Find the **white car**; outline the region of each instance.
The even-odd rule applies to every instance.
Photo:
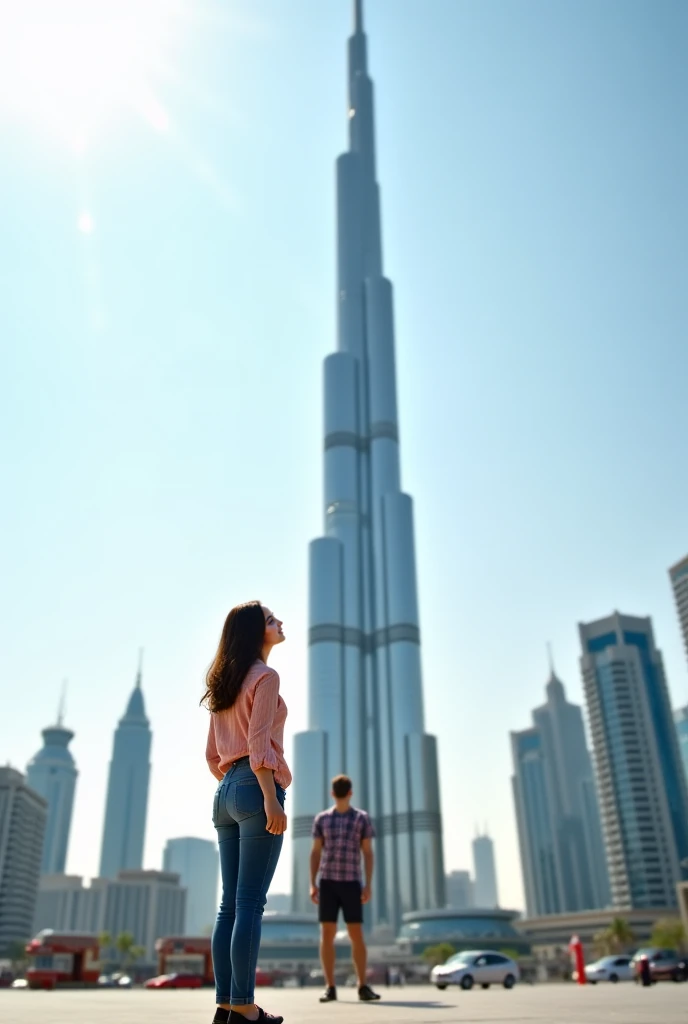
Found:
[[[607,956],[585,967],[586,980],[592,984],[606,981],[614,983],[621,981],[634,981],[634,972],[630,956],[615,956]]]
[[[475,983],[486,989],[492,984],[500,984],[510,990],[520,978],[519,967],[513,960],[499,953],[491,951],[466,951],[454,955],[444,964],[433,967],[430,978],[439,990],[444,990],[450,985],[458,985],[465,990],[470,990]]]

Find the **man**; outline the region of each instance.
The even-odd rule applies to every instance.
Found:
[[[342,910],[352,947],[352,956],[357,976],[359,999],[363,1001],[374,1001],[380,998],[367,983],[367,953],[363,932],[363,905],[370,901],[374,861],[372,845],[374,830],[368,814],[352,806],[352,781],[341,774],[332,781],[332,795],[335,802],[332,808],[317,815],[312,826],[313,844],[310,858],[311,900],[319,906],[321,933],[320,954],[327,987],[320,1001],[329,1002],[337,999],[335,980],[335,940],[339,911]],[[361,884],[361,854],[365,864],[365,886]]]

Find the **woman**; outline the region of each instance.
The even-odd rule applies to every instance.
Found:
[[[284,810],[285,792],[292,779],[283,754],[283,733],[287,710],[279,692],[279,675],[266,665],[272,648],[285,640],[281,623],[268,608],[255,601],[235,607],[227,617],[215,659],[208,672],[203,700],[211,715],[206,755],[211,772],[220,782],[214,798],[213,819],[218,835],[222,881],[222,899],[212,938],[212,953],[216,985],[216,1013],[213,1024],[224,1024],[231,1019],[234,1024],[260,1020],[262,1024],[282,1024],[283,1018],[266,1013],[254,1003],[254,987],[263,913],[267,894],[281,851],[287,820]]]

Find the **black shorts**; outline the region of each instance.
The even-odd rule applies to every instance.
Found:
[[[319,922],[324,923],[337,923],[340,908],[342,910],[345,923],[350,924],[359,924],[363,922],[363,906],[361,901],[362,887],[360,882],[344,881],[337,881],[321,878],[319,886]]]

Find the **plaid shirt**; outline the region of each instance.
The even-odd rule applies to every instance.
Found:
[[[318,814],[314,820],[312,832],[313,838],[322,840],[323,847],[319,878],[332,881],[349,882],[361,882],[361,844],[364,839],[374,838],[374,828],[367,812],[351,807],[344,813],[339,813],[333,808]]]

